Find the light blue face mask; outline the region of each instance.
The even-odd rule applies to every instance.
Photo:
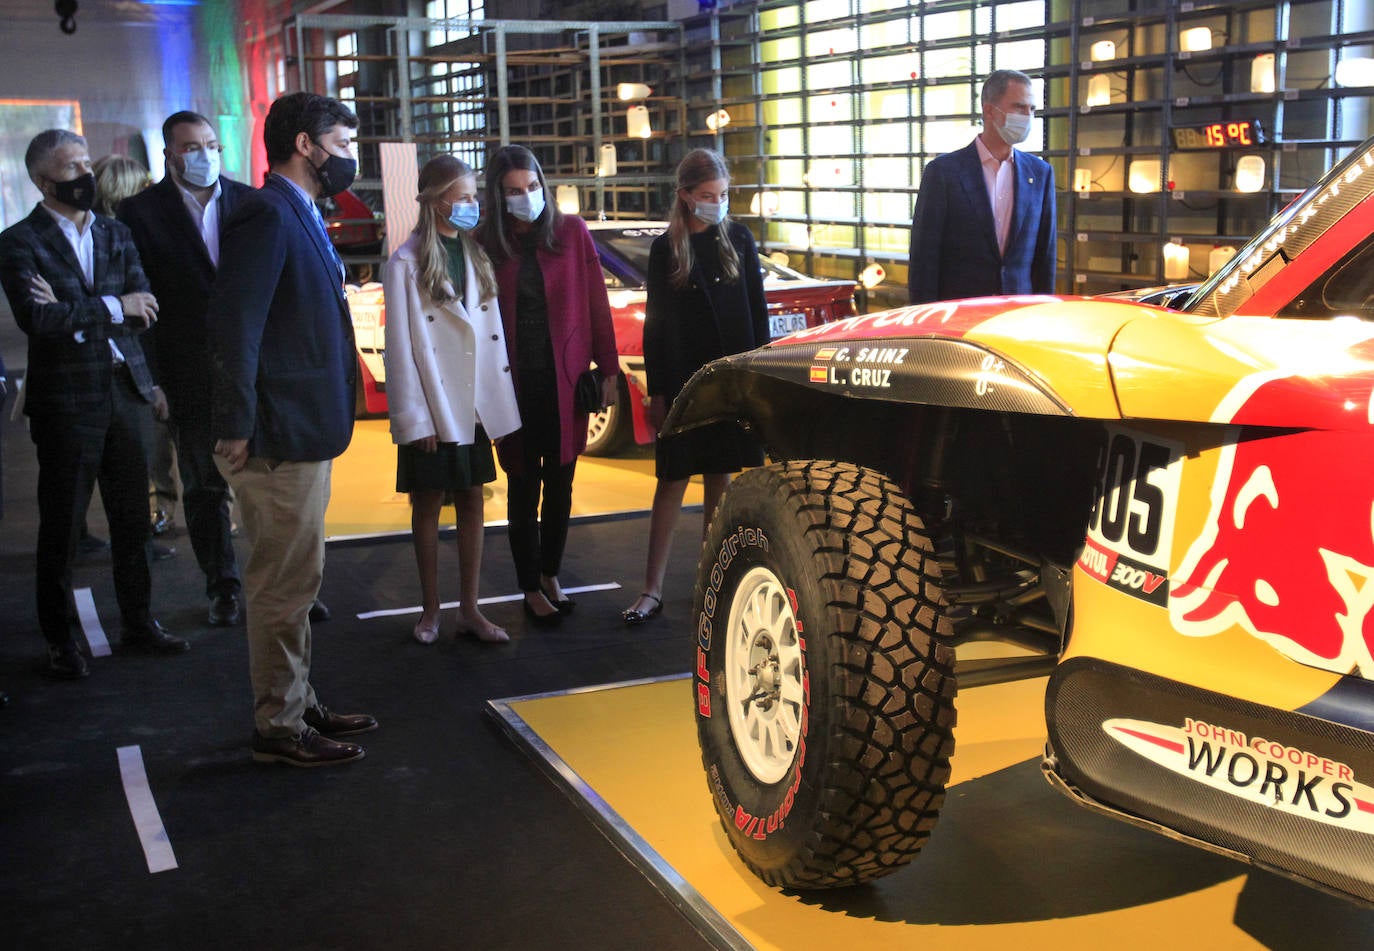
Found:
[[[480,210],[476,202],[454,202],[448,217],[448,221],[452,226],[461,231],[471,230],[479,222]]]
[[[543,188],[532,192],[527,192],[521,195],[507,196],[505,200],[507,209],[512,216],[523,222],[532,222],[538,219],[545,208],[545,200]]]
[[[694,216],[708,225],[718,225],[724,221],[727,213],[727,207],[725,203],[719,203],[700,201],[694,201]]]
[[[220,175],[220,153],[213,149],[201,149],[183,153],[182,158],[184,165],[183,177],[188,185],[199,188],[207,188],[214,185]]]

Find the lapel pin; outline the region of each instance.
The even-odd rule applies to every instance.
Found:
[[[1032,177],[1028,177],[1028,184],[1033,184],[1034,182],[1034,178]]]

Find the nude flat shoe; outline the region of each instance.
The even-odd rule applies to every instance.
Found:
[[[437,640],[439,632],[439,623],[437,619],[431,622],[420,621],[416,623],[413,632],[413,636],[416,641],[422,644],[432,644]]]

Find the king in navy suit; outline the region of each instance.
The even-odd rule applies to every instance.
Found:
[[[48,644],[48,675],[71,679],[88,676],[89,668],[72,635],[72,565],[79,529],[97,481],[110,527],[112,565],[124,645],[168,653],[182,653],[189,644],[168,634],[150,615],[150,572],[145,549],[148,533],[145,436],[155,387],[139,338],[157,320],[158,308],[127,227],[93,212],[95,181],[85,138],[66,130],[46,130],[32,140],[25,154],[26,169],[44,199],[26,219],[0,233],[0,280],[18,324],[28,338],[24,407],[39,463],[38,493],[39,521],[35,569],[38,622]]]
[[[911,304],[971,297],[1054,293],[1056,268],[1056,207],[1053,169],[1046,161],[1013,148],[1027,138],[1036,105],[1029,76],[1013,70],[996,70],[985,80],[981,95],[983,130],[966,148],[937,157],[927,165],[920,184],[910,237],[908,285]]]
[[[169,424],[176,444],[188,533],[200,567],[205,576],[211,626],[228,626],[240,622],[241,579],[231,536],[231,492],[214,462],[211,417],[210,363],[206,311],[220,256],[220,238],[226,222],[252,188],[220,175],[221,144],[207,117],[184,110],[170,115],[163,125],[167,174],[159,183],[121,202],[116,214],[129,227],[151,287],[160,304],[159,321],[151,331],[148,355],[169,402]]]
[[[357,117],[336,99],[298,92],[275,100],[263,125],[270,174],[262,188],[243,197],[224,229],[218,271],[207,311],[213,390],[211,424],[217,464],[240,504],[249,552],[243,576],[255,721],[251,745],[254,760],[315,767],[361,759],[362,747],[330,738],[376,729],[376,720],[365,714],[339,715],[320,704],[310,679],[311,650],[310,610],[319,592],[325,558],[324,527],[332,459],[344,451],[352,436],[356,358],[350,313],[343,289],[343,267],[313,201],[346,190],[357,172],[349,147]]]

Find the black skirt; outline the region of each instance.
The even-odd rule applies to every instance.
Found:
[[[763,465],[764,455],[757,441],[732,421],[723,421],[658,439],[655,446],[656,478],[672,481],[688,478],[693,475],[733,473],[745,468]]]
[[[435,452],[429,453],[409,445],[397,445],[397,492],[440,491],[454,493],[492,482],[497,478],[491,442],[482,428],[477,426],[473,444],[439,443]]]

